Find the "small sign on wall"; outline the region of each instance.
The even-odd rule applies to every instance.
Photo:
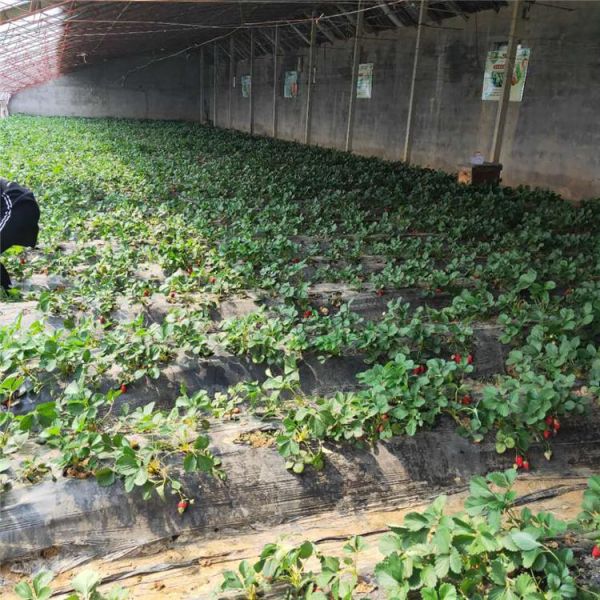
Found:
[[[298,71],[285,71],[284,88],[284,98],[293,98],[297,97],[298,93]]]
[[[358,98],[371,98],[372,92],[373,63],[364,63],[359,65],[358,72],[356,96]]]
[[[482,94],[482,100],[487,101],[498,101],[501,95],[501,91],[504,79],[507,54],[507,46],[505,44],[496,50],[488,52],[485,69]],[[519,102],[522,100],[530,56],[530,48],[524,48],[518,45],[514,69],[512,78],[510,96],[510,101]]]
[[[251,76],[249,75],[244,75],[242,76],[241,77],[241,85],[242,97],[247,98],[249,98],[251,89]]]

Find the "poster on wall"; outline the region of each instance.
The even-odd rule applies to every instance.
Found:
[[[297,97],[298,93],[298,71],[285,71],[284,88],[284,98],[293,98]]]
[[[357,98],[371,98],[372,90],[373,63],[365,63],[363,64],[359,64],[357,83]]]
[[[250,94],[251,84],[251,76],[249,75],[245,75],[241,76],[241,85],[242,97],[247,98],[249,98]]]
[[[482,100],[487,101],[499,101],[504,77],[507,53],[507,46],[505,45],[498,49],[488,52],[485,69],[482,94]],[[524,48],[519,45],[517,51],[510,95],[510,101],[519,102],[522,100],[530,56],[530,48]]]

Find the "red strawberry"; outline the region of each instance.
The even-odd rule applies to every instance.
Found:
[[[515,463],[518,468],[522,468],[524,463],[524,459],[522,456],[518,455],[517,456],[515,460]]]
[[[150,292],[147,288],[146,290],[144,290],[143,295],[144,297],[148,297],[150,296]]]
[[[423,365],[419,365],[413,369],[412,372],[413,374],[417,376],[422,374],[426,371],[426,367]]]
[[[294,264],[298,264],[300,261],[300,259],[296,257],[291,260],[291,262]]]
[[[461,401],[461,403],[464,405],[470,405],[472,401],[471,397],[468,395],[464,395]]]
[[[121,384],[120,388],[119,388],[121,393],[124,394],[127,392],[127,386],[125,384]]]
[[[600,558],[600,547],[597,545],[596,544],[593,548],[591,553],[593,558],[597,560],[598,559]]]
[[[180,515],[184,513],[187,509],[190,503],[186,500],[180,500],[177,506],[177,510]]]
[[[557,432],[559,431],[561,426],[559,421],[558,419],[554,419],[553,422],[553,428],[555,432]]]
[[[304,319],[307,319],[311,317],[312,315],[312,310],[309,309],[309,310],[304,311],[303,316]]]
[[[377,296],[382,297],[385,293],[383,289],[379,289],[375,292]]]
[[[104,325],[106,322],[106,318],[104,316],[100,316],[99,320],[100,324]]]
[[[469,365],[473,364],[473,357],[470,353],[467,357],[467,364],[469,364]]]
[[[526,459],[523,463],[522,467],[525,471],[529,471],[530,467],[530,465],[528,461]]]
[[[25,265],[26,263],[26,262],[25,258],[21,257],[19,261],[21,265]]]
[[[545,422],[548,426],[552,426],[553,424],[554,418],[550,415],[546,417]]]
[[[546,429],[543,433],[544,439],[548,440],[552,435],[552,432],[550,430]]]
[[[460,354],[454,354],[451,356],[451,360],[453,360],[456,364],[460,364],[462,362],[462,358]]]

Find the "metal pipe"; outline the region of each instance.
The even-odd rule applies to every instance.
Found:
[[[229,73],[228,96],[228,128],[231,129],[232,127],[232,112],[233,90],[233,83],[235,75],[235,41],[233,36],[231,36],[230,41],[230,64]]]
[[[200,81],[200,123],[206,123],[204,106],[205,100],[205,64],[204,47],[200,47],[200,71],[199,75]]]
[[[512,84],[512,75],[514,70],[517,48],[517,32],[519,12],[521,8],[521,0],[514,0],[510,32],[508,42],[507,53],[502,88],[496,118],[491,151],[491,162],[499,162],[500,158],[505,127]]]
[[[278,76],[277,78],[278,70],[278,60],[279,38],[279,26],[275,25],[275,30],[273,46],[273,101],[272,124],[272,137],[276,139],[277,137],[277,98]]]
[[[316,36],[316,23],[314,17],[311,22],[309,58],[307,89],[306,111],[305,122],[304,143],[309,145],[310,141],[311,118],[312,114],[312,97],[313,79],[314,55]]]
[[[250,134],[253,135],[254,133],[254,89],[255,85],[254,78],[254,70],[255,38],[254,31],[255,30],[251,29],[250,36],[250,80],[249,103]]]
[[[213,76],[213,126],[217,126],[217,79],[218,57],[218,48],[216,42],[214,44]]]
[[[420,0],[420,4],[414,60],[409,99],[409,103],[406,130],[403,161],[410,164],[413,136],[413,125],[414,105],[416,81],[420,51],[420,44],[425,8],[425,0]]]
[[[351,85],[346,134],[345,149],[349,153],[352,149],[352,141],[354,125],[354,118],[356,98],[356,90],[358,75],[360,52],[360,40],[362,33],[363,17],[362,4],[362,0],[359,0],[358,7],[358,17],[356,23],[354,42],[351,81]]]

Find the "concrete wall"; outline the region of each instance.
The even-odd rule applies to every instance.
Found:
[[[84,67],[77,71],[60,77],[50,83],[29,88],[13,96],[9,104],[10,112],[44,115],[100,117],[110,116],[125,118],[176,119],[196,120],[200,118],[199,59],[197,54],[185,54],[161,60],[164,56],[159,53],[153,55],[134,56],[105,62],[99,65]]]
[[[509,185],[526,184],[551,188],[570,198],[600,196],[600,2],[581,1],[534,3],[520,24],[520,41],[532,51],[523,101],[510,103],[503,150],[503,181]],[[422,39],[422,55],[417,79],[414,130],[413,163],[454,171],[478,149],[489,157],[497,103],[480,100],[486,55],[495,43],[507,40],[511,9],[507,7],[496,13],[490,10],[471,16],[466,22],[458,17],[424,29]],[[41,114],[197,119],[203,114],[213,120],[212,51],[207,51],[204,84],[204,108],[199,108],[199,63],[197,55],[154,64],[129,76],[124,87],[114,81],[127,70],[148,60],[128,59],[82,70],[51,83],[19,93],[11,103],[11,111]],[[372,99],[357,99],[353,151],[395,160],[402,156],[416,31],[410,27],[363,35],[360,62],[374,62]],[[319,47],[316,52],[316,84],[313,90],[312,143],[343,149],[350,91],[352,40]],[[308,51],[304,48],[280,57],[277,78],[278,106],[278,138],[303,141]],[[235,64],[237,87],[231,88],[228,58],[222,52],[217,73],[216,125],[249,131],[249,100],[241,96],[240,76],[249,73],[248,60]],[[255,59],[254,96],[254,129],[257,134],[270,135],[272,130],[273,58],[265,56]],[[298,98],[283,99],[283,72],[295,69],[299,59],[303,64]]]
[[[600,197],[600,1],[547,2],[552,6],[533,5],[520,24],[520,41],[532,51],[523,102],[510,102],[502,157],[504,182],[511,185],[526,184],[551,188],[570,198]],[[511,7],[497,13],[488,10],[472,16],[466,22],[459,18],[445,20],[441,27],[428,27],[423,30],[421,59],[417,81],[412,162],[453,172],[477,150],[489,157],[498,103],[481,101],[482,84],[486,55],[496,42],[506,42],[510,25]],[[372,99],[357,99],[353,146],[355,152],[395,160],[402,158],[416,31],[409,28],[364,35],[360,62],[374,62]],[[317,82],[313,90],[312,143],[339,148],[344,147],[351,79],[352,41],[321,46],[316,52]],[[297,56],[281,56],[278,74],[278,134],[283,139],[303,141],[308,50],[298,52],[306,69],[301,74],[299,98],[283,99],[283,71],[295,69]],[[255,133],[271,135],[273,66],[270,56],[255,60]],[[228,127],[229,78],[223,63],[217,91],[217,125]],[[242,98],[239,87],[234,89],[232,127],[248,131],[249,100]],[[236,65],[237,75],[250,72],[247,61]]]

